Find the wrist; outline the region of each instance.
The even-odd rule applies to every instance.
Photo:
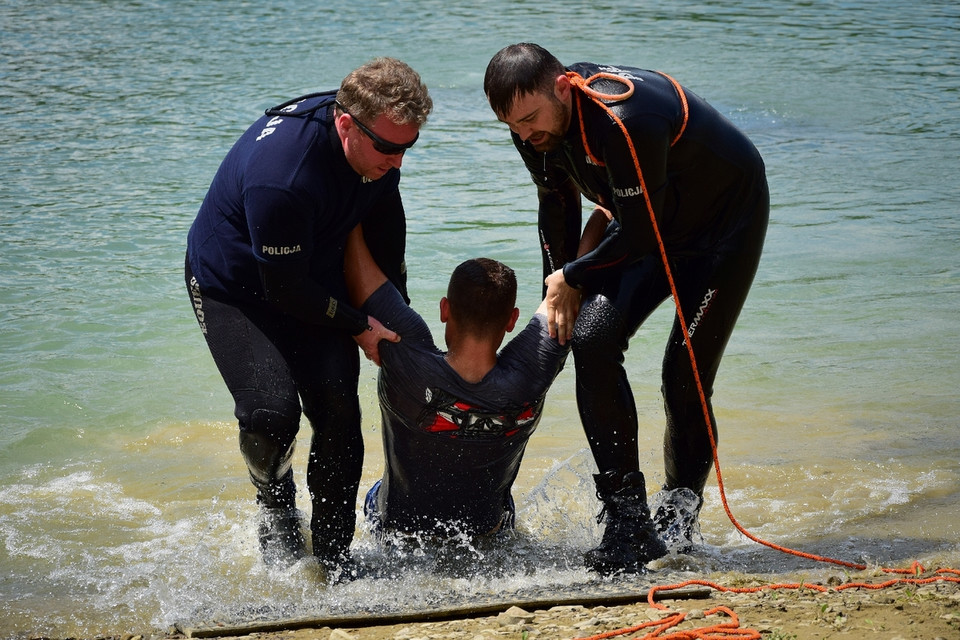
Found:
[[[354,313],[350,314],[353,326],[349,330],[350,334],[355,337],[362,335],[365,331],[373,331],[369,321],[369,316],[362,312],[354,310]]]
[[[568,286],[575,289],[581,289],[582,285],[579,275],[580,270],[575,262],[569,262],[562,268],[561,273],[562,274],[564,283]]]

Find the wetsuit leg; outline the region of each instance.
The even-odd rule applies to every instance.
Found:
[[[352,337],[342,332],[315,330],[308,343],[299,345],[297,356],[291,365],[297,381],[304,412],[312,427],[311,447],[307,470],[307,484],[313,499],[311,526],[314,555],[329,564],[339,564],[345,559],[355,531],[357,497],[361,475],[364,450],[361,429],[361,415],[357,390],[360,369],[359,350]]]
[[[270,337],[262,328],[264,322],[254,310],[245,309],[204,296],[187,268],[186,279],[188,290],[211,354],[235,402],[235,415],[238,420],[240,447],[252,481],[257,489],[258,502],[266,507],[294,507],[295,489],[290,462],[299,425],[301,412],[296,386],[281,354]]]
[[[576,371],[576,392],[581,421],[600,474],[616,470],[620,476],[639,469],[637,438],[637,416],[634,398],[623,363],[629,339],[642,323],[668,295],[667,285],[657,261],[650,259],[635,263],[617,276],[602,284],[596,293],[586,295],[574,329],[573,348]]]
[[[339,560],[345,556],[355,530],[355,506],[363,458],[358,392],[359,358],[357,345],[348,334],[303,324],[292,318],[234,306],[202,296],[197,286],[192,286],[188,268],[186,284],[216,365],[235,399],[242,450],[261,503],[267,506],[293,504],[295,489],[290,459],[300,423],[301,403],[313,430],[306,480],[313,504],[311,528],[314,538],[314,554],[323,559]]]
[[[758,266],[766,228],[767,213],[765,193],[763,203],[750,226],[725,241],[717,253],[676,261],[673,271],[695,357],[715,440],[718,432],[710,401],[714,383],[723,353],[748,293]],[[688,488],[701,497],[714,460],[703,409],[679,320],[675,320],[664,356],[662,374],[662,388],[666,417],[666,427],[664,440],[665,490]]]

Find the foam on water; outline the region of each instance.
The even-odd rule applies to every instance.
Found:
[[[716,488],[708,485],[702,518],[703,535],[690,554],[672,555],[651,564],[651,574],[603,581],[583,568],[581,554],[598,542],[600,536],[590,454],[585,450],[555,463],[536,484],[518,493],[518,529],[496,545],[456,539],[445,545],[408,548],[379,544],[362,520],[353,551],[361,569],[359,579],[333,585],[310,559],[281,572],[263,566],[256,541],[256,508],[249,496],[235,495],[226,485],[214,496],[184,495],[184,500],[131,497],[139,485],[75,464],[58,469],[36,464],[23,469],[18,481],[0,489],[0,537],[4,542],[4,565],[11,568],[4,591],[16,595],[7,602],[7,629],[87,636],[105,628],[165,629],[177,623],[186,626],[370,613],[393,613],[584,593],[613,588],[643,589],[653,583],[669,583],[690,575],[742,571],[772,573],[811,567],[808,561],[786,557],[753,544],[734,532],[722,513]],[[871,481],[835,483],[835,474],[800,468],[806,496],[801,502],[763,478],[776,478],[781,471],[772,467],[755,474],[747,487],[728,490],[732,509],[751,532],[778,544],[858,562],[882,563],[947,552],[960,557],[956,543],[914,535],[898,539],[871,522],[946,488],[952,480],[949,473],[930,470],[905,485],[897,469],[855,469],[871,476]],[[810,486],[822,483],[823,499],[812,502]],[[58,530],[57,537],[31,535],[31,531]],[[43,622],[37,620],[38,597],[42,600]],[[208,436],[206,446],[220,439]]]

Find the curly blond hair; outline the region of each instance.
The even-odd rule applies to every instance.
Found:
[[[344,78],[339,89],[337,100],[347,112],[364,122],[372,122],[382,114],[386,114],[391,121],[399,125],[414,123],[421,127],[434,107],[427,88],[416,71],[400,60],[388,57],[378,57],[353,71]]]

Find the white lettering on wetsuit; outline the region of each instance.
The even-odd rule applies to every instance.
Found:
[[[260,135],[256,139],[257,142],[268,136],[272,134],[276,129],[277,125],[283,122],[283,119],[278,116],[275,116],[268,121],[266,127],[262,129]]]
[[[278,256],[281,255],[288,255],[301,252],[302,250],[301,245],[287,246],[281,246],[277,247],[264,245],[262,247],[262,253],[266,255]]]
[[[263,129],[262,129],[260,134],[255,141],[259,141],[275,132],[277,126],[284,121],[279,116],[275,116],[267,122],[267,126]],[[285,113],[291,113],[296,110],[301,103],[306,100],[301,100],[287,106],[280,110]]]
[[[191,277],[190,284],[190,288],[191,296],[197,319],[203,334],[207,334],[207,327],[205,323],[205,314],[203,310],[203,302],[199,284],[195,277]]]
[[[697,327],[709,308],[716,294],[716,290],[712,289],[708,289],[699,307],[698,312],[688,327],[687,332],[688,338],[692,338]]]
[[[643,82],[643,78],[639,77],[629,70],[624,69],[611,65],[598,65],[598,69],[602,72],[611,73],[621,77]]]
[[[620,198],[625,198],[638,196],[642,194],[642,189],[639,185],[634,187],[622,188],[614,188],[613,190],[615,195]]]

